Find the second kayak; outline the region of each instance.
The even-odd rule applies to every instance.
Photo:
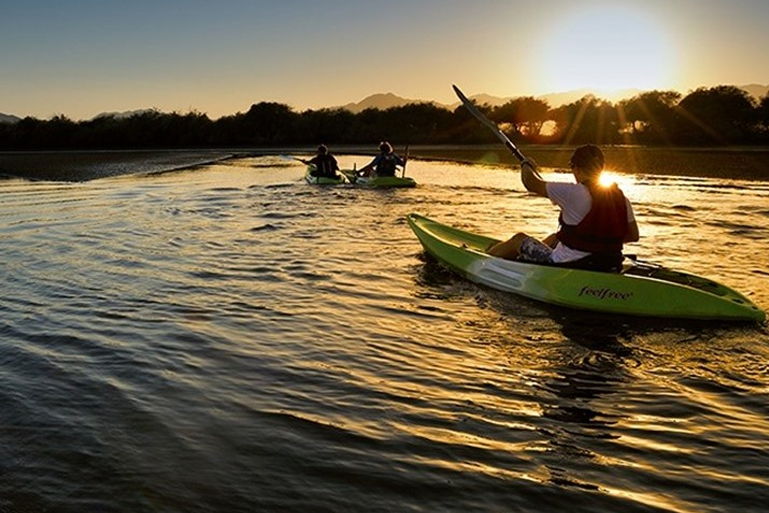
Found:
[[[364,186],[378,188],[398,188],[396,187],[406,188],[415,187],[417,184],[415,180],[410,177],[388,176],[358,176],[356,170],[342,170],[343,173],[351,183]]]

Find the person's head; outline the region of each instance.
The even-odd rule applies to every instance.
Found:
[[[317,153],[320,155],[326,155],[328,152],[328,148],[323,144],[322,144],[318,146]]]
[[[579,180],[580,176],[584,180],[597,179],[600,175],[604,167],[605,161],[603,153],[598,146],[589,144],[578,147],[572,155],[569,163],[572,171]]]
[[[388,154],[393,152],[393,149],[390,143],[386,141],[384,141],[380,143],[379,148],[381,153],[383,153]]]

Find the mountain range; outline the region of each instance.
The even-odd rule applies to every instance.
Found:
[[[380,93],[371,95],[356,103],[350,103],[336,108],[349,110],[354,113],[358,113],[366,109],[371,108],[382,110],[417,103],[428,103],[453,111],[460,103],[442,104],[438,102],[403,98],[391,93]],[[591,94],[608,101],[616,102],[635,96],[645,91],[637,89],[627,89],[615,92],[610,95],[603,95],[587,89],[579,89],[566,92],[545,94],[534,98],[545,101],[553,108],[578,101],[585,96]],[[479,104],[487,104],[493,107],[500,106],[516,98],[512,96],[508,97],[501,97],[484,94],[477,94],[468,97]],[[769,85],[751,84],[737,87],[744,90],[757,100],[769,94]]]
[[[335,107],[357,113],[370,108],[382,110],[417,103],[428,103],[449,110],[453,110],[461,104],[457,101],[451,104],[443,104],[438,102],[403,98],[391,93],[378,93],[369,96],[358,102],[349,103],[343,106]],[[582,89],[561,93],[554,93],[535,97],[541,100],[547,101],[551,107],[556,107],[576,101],[591,93],[588,89]],[[483,93],[469,96],[469,98],[479,104],[487,104],[493,107],[500,106],[512,100],[517,97],[500,97]],[[615,95],[610,100],[628,98],[638,94],[641,90],[627,90]]]
[[[460,103],[444,104],[433,101],[403,98],[392,93],[377,93],[369,96],[358,102],[349,103],[335,108],[348,110],[354,113],[359,113],[366,109],[372,108],[382,110],[417,103],[427,103],[453,111]],[[594,94],[598,97],[610,101],[615,102],[634,96],[644,91],[636,89],[627,89],[614,93],[610,96],[592,93],[589,89],[580,89],[566,92],[546,94],[534,98],[545,101],[553,108],[577,101],[589,94]],[[469,97],[479,104],[487,104],[493,107],[502,105],[516,98],[512,96],[508,97],[501,97],[484,94],[477,94]],[[738,87],[744,90],[757,100],[769,94],[769,85],[750,84]],[[143,109],[123,112],[105,112],[97,115],[93,119],[108,116],[123,118],[150,111],[156,109]],[[14,123],[20,121],[19,117],[12,115],[0,113],[0,123]]]

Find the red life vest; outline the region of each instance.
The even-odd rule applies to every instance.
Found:
[[[624,240],[628,233],[628,220],[625,196],[616,184],[606,187],[601,186],[596,183],[584,183],[591,195],[592,203],[590,210],[581,222],[576,225],[569,225],[564,222],[562,214],[559,219],[560,228],[557,234],[559,241],[571,248],[585,252],[602,254],[621,253]]]

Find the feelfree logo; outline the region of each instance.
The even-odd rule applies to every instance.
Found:
[[[588,296],[594,297],[603,300],[609,299],[620,300],[627,300],[634,295],[632,292],[626,292],[616,291],[609,288],[595,288],[588,286],[583,286],[579,294],[579,297]]]

